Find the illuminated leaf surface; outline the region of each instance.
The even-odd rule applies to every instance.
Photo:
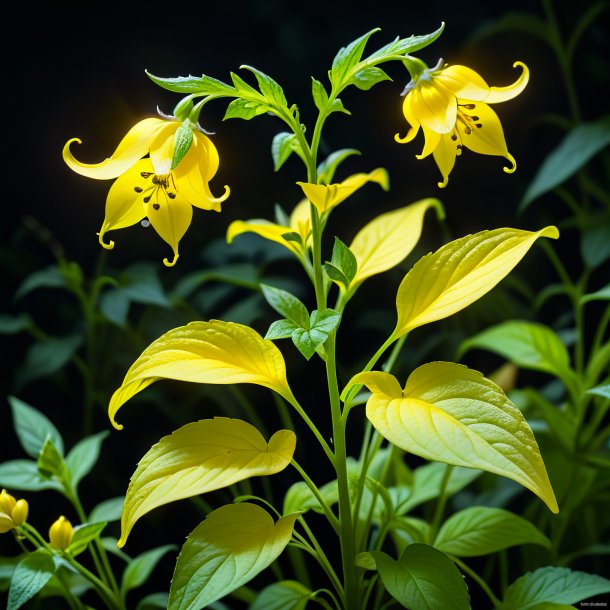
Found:
[[[367,403],[366,413],[375,428],[388,440],[400,448],[427,459],[487,471],[513,479],[539,496],[554,513],[558,512],[558,506],[536,440],[521,412],[513,405],[500,388],[481,374],[462,365],[446,362],[434,362],[420,366],[409,377],[403,391],[387,393],[374,391]],[[351,381],[373,387],[397,387],[397,383],[387,383],[388,373],[370,372],[358,375]]]
[[[178,558],[170,590],[168,610],[199,610],[228,594],[248,582],[273,562],[282,552],[290,540],[297,514],[285,516],[274,523],[270,515],[260,506],[248,503],[225,505],[214,511],[189,535]]]
[[[109,416],[114,426],[121,430],[122,426],[114,421],[118,410],[127,400],[161,378],[201,383],[220,384],[251,383],[270,388],[287,399],[292,399],[292,393],[288,385],[284,360],[282,354],[272,342],[264,339],[254,330],[242,324],[214,320],[207,322],[194,322],[167,332],[149,346],[129,369],[121,386],[112,396],[109,407]]]
[[[280,430],[273,435],[268,444],[254,426],[241,420],[222,417],[217,417],[187,424],[161,440],[150,449],[140,462],[131,480],[127,491],[122,519],[122,534],[118,546],[123,546],[133,526],[138,519],[155,508],[168,503],[222,488],[247,478],[277,473],[288,466],[294,452],[296,441],[295,433],[288,430]]]
[[[537,232],[507,228],[485,231],[464,237],[451,242],[420,259],[407,274],[399,287],[396,299],[398,319],[393,336],[397,338],[418,327],[447,317],[463,309],[487,293],[513,269],[539,237],[558,238],[558,230],[551,225]]]

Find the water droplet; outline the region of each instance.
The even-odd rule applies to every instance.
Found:
[[[150,221],[147,219],[143,219],[141,222],[141,226],[145,228],[149,227],[150,225]]]

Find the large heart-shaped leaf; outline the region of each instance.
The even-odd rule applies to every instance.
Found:
[[[513,269],[539,237],[558,238],[558,232],[555,226],[548,226],[536,232],[507,228],[485,231],[463,237],[449,243],[419,260],[407,274],[399,286],[396,301],[398,320],[392,336],[396,339],[417,327],[445,318],[463,309],[487,293]]]
[[[242,324],[217,320],[206,322],[195,322],[169,331],[149,345],[129,369],[121,386],[114,392],[109,405],[109,417],[116,428],[121,429],[122,425],[116,423],[115,416],[120,407],[130,398],[156,381],[162,378],[201,383],[222,384],[251,383],[270,388],[288,400],[293,398],[286,377],[285,363],[281,353],[271,341],[263,339],[256,331]]]
[[[481,374],[462,365],[448,362],[433,362],[418,367],[409,377],[403,390],[391,374],[380,372],[368,372],[357,375],[349,383],[363,383],[373,392],[367,403],[366,415],[381,435],[400,448],[427,459],[491,472],[513,479],[539,496],[554,513],[558,512],[558,506],[535,438],[525,419],[500,388]]]
[[[159,441],[143,457],[130,481],[126,496],[122,520],[122,534],[118,544],[123,546],[132,528],[138,519],[155,508],[171,502],[226,487],[238,481],[251,477],[277,473],[289,465],[295,448],[296,438],[292,431],[280,430],[273,435],[268,443],[254,426],[242,420],[220,417],[187,424]]]
[[[290,540],[297,514],[285,516],[274,523],[270,515],[260,506],[248,502],[223,506],[209,514],[207,518],[194,529],[187,539],[178,558],[171,586],[168,610],[199,610],[220,599],[249,581],[272,563],[282,552]]]

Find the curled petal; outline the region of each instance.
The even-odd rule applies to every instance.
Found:
[[[519,77],[513,84],[506,87],[491,87],[489,94],[484,100],[487,104],[503,102],[512,99],[521,93],[527,85],[529,80],[529,68],[523,63],[518,61],[513,64],[513,67],[519,67],[523,70]]]
[[[434,75],[434,80],[441,83],[457,97],[475,101],[479,101],[483,100],[489,95],[490,87],[478,73],[468,67],[459,65],[454,65],[446,68]]]
[[[405,96],[403,103],[403,113],[407,121],[411,126],[405,137],[401,138],[398,133],[395,136],[395,140],[399,143],[407,143],[413,139],[417,134],[420,127],[420,123],[415,113],[413,112],[411,103],[412,101],[412,95],[410,94]]]
[[[443,181],[438,183],[439,188],[444,188],[448,183],[449,174],[450,174],[455,164],[457,154],[458,154],[458,141],[451,138],[452,134],[442,135],[437,146],[433,152],[433,156],[438,167],[443,177]]]
[[[144,190],[147,186],[147,180],[142,177],[142,173],[152,172],[152,166],[148,158],[137,162],[134,166],[115,181],[108,192],[106,203],[105,217],[99,233],[99,242],[105,249],[111,249],[115,246],[113,241],[105,242],[104,237],[107,231],[124,228],[138,223],[146,216],[142,202],[142,195],[134,189]]]
[[[81,139],[75,138],[68,141],[64,147],[62,153],[65,162],[73,171],[87,177],[98,179],[109,179],[118,177],[129,169],[140,159],[149,152],[150,145],[159,133],[168,123],[164,119],[148,118],[139,122],[129,130],[120,143],[112,156],[97,164],[87,164],[76,160],[69,148],[73,142],[81,143]]]
[[[159,188],[156,192],[144,206],[145,214],[156,231],[163,240],[170,245],[173,251],[174,257],[171,261],[164,259],[164,264],[169,267],[174,266],[179,256],[178,245],[180,240],[186,232],[192,220],[192,205],[180,195],[179,191],[176,192],[176,197],[171,200],[163,189]]]
[[[438,145],[441,139],[446,136],[437,133],[426,128],[423,128],[424,133],[425,137],[425,144],[421,154],[415,156],[418,159],[422,159],[426,157],[434,151]]]
[[[504,167],[503,170],[506,173],[511,174],[515,172],[517,167],[517,165],[516,161],[513,156],[509,153],[507,152],[505,156],[506,159],[511,163],[511,167]]]

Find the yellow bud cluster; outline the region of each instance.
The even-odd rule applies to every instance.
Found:
[[[17,500],[4,489],[0,494],[0,533],[6,533],[24,524],[27,520],[29,508],[26,500],[22,499]]]
[[[67,549],[71,544],[74,532],[72,524],[62,515],[52,524],[49,530],[49,539],[52,546],[56,549],[63,551]]]

